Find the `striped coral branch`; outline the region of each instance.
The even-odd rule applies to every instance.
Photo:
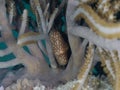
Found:
[[[118,52],[111,51],[112,61],[113,59],[115,69],[115,73],[116,77],[114,87],[115,90],[119,90],[120,86],[119,87],[120,81],[120,75],[119,71],[120,65],[119,59],[117,53]]]
[[[90,41],[96,45],[100,47],[104,48],[108,50],[120,50],[119,45],[120,45],[120,41],[118,40],[113,39],[111,40],[103,38],[97,35],[93,32],[87,27],[81,26],[76,26],[78,25],[74,26],[71,26],[71,28],[72,28],[69,32],[74,35],[77,36],[88,39],[88,41]],[[100,44],[103,43],[105,44]]]
[[[45,20],[42,10],[40,6],[37,6],[37,9],[41,22],[43,32],[46,33],[47,29]]]
[[[4,62],[0,62],[0,68],[6,68],[18,65],[18,64],[22,64],[22,61],[18,59],[14,59],[9,61]]]
[[[37,43],[38,39],[39,40],[45,39],[45,35],[43,34],[32,32],[27,32],[29,33],[25,33],[21,35],[18,39],[17,44],[21,46],[28,45],[28,44]]]
[[[79,7],[75,12],[73,16],[73,19],[75,19],[75,21],[79,19],[80,18],[84,18],[87,24],[92,28],[93,32],[94,32],[103,37],[111,39],[114,38],[119,38],[120,36],[120,23],[119,22],[117,23],[108,22],[98,16],[91,7],[85,4],[80,4]]]
[[[9,23],[12,24],[13,19],[16,14],[15,9],[15,2],[11,0],[12,1],[9,1],[7,2],[8,6],[8,10],[7,10],[9,14]]]
[[[113,80],[115,80],[115,76],[116,77],[114,73],[113,68],[111,65],[111,61],[109,59],[111,58],[105,54],[104,56],[105,51],[103,51],[103,49],[99,47],[98,50],[101,58],[101,62],[104,63],[109,73],[107,74],[110,74],[112,76]],[[107,54],[108,54],[108,53],[107,52]],[[106,59],[106,57],[107,57],[107,58]]]
[[[11,51],[7,48],[3,50],[0,50],[0,57],[2,57],[6,55],[7,54],[11,53]]]
[[[27,20],[28,16],[28,11],[25,9],[24,9],[22,17],[21,28],[20,26],[19,36],[21,36],[25,31],[27,24],[27,22],[28,18]]]
[[[93,56],[94,52],[94,46],[93,48],[92,44],[89,43],[89,44],[86,56],[85,57],[85,61],[83,65],[84,66],[82,66],[77,78],[78,78],[79,82],[74,88],[73,90],[81,90],[87,77],[89,72],[92,65],[93,58],[94,54]]]

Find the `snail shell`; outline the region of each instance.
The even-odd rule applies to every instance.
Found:
[[[52,30],[49,35],[52,46],[53,52],[57,61],[57,63],[61,66],[63,66],[67,64],[68,60],[67,53],[68,49],[68,45],[67,44],[64,40],[59,31],[55,30]]]

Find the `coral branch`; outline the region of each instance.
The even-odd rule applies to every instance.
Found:
[[[104,63],[109,72],[109,73],[112,77],[114,81],[115,80],[115,76],[116,77],[114,73],[113,68],[111,65],[111,61],[109,59],[111,58],[105,54],[105,50],[104,52],[103,49],[99,47],[98,50],[100,54],[102,65]],[[108,53],[107,52],[107,54],[108,54]],[[107,57],[107,58],[106,59],[106,57]]]
[[[6,68],[20,64],[22,64],[21,60],[17,59],[15,59],[8,61],[4,62],[0,62],[0,68]]]
[[[46,41],[46,47],[48,56],[50,61],[51,67],[55,69],[56,67],[57,69],[57,65],[54,57],[52,48],[50,40],[47,38]]]
[[[90,41],[96,45],[103,48],[110,50],[120,50],[119,44],[120,46],[120,41],[118,40],[113,40],[115,39],[111,40],[100,37],[90,30],[89,29],[89,28],[81,26],[76,26],[75,28],[75,25],[73,29],[70,30],[72,31],[69,31],[70,33],[76,36],[80,36],[80,37],[88,39],[88,41]],[[100,44],[103,43],[105,44]]]
[[[25,31],[27,24],[27,22],[28,18],[27,20],[28,16],[28,11],[25,9],[24,9],[22,17],[22,21],[21,26],[19,33],[19,36],[21,36]]]
[[[2,57],[6,55],[6,54],[10,54],[11,52],[8,48],[4,50],[0,50],[0,57]]]
[[[35,43],[39,40],[41,40],[45,39],[45,35],[43,34],[32,32],[27,32],[29,33],[22,34],[18,39],[17,44],[21,46],[27,45],[28,44]]]
[[[49,33],[50,30],[52,26],[56,15],[58,11],[58,8],[56,8],[50,18],[50,20],[48,24],[48,28],[47,32]]]
[[[42,11],[42,10],[40,6],[37,6],[38,13],[41,21],[42,29],[45,34],[47,30],[45,19]]]
[[[74,88],[73,90],[81,90],[87,77],[89,72],[92,65],[93,58],[94,54],[94,47],[89,43],[88,49],[87,53],[85,57],[85,62],[82,66],[80,70],[77,78],[78,78],[79,82]]]
[[[73,28],[74,27],[74,23],[73,19],[72,21],[70,17],[73,13],[75,9],[78,4],[78,2],[74,0],[68,0],[68,4],[67,8],[66,12],[67,10],[66,14],[67,28],[68,37],[71,50],[73,59],[73,66],[76,66],[76,68],[79,68],[81,64],[81,60],[80,62],[81,58],[79,55],[81,55],[80,50],[77,49],[80,48],[81,44],[80,46],[81,43],[79,37],[77,37],[73,35],[72,36],[70,32]],[[75,70],[76,72],[76,69]]]
[[[101,36],[107,38],[111,38],[109,39],[114,38],[119,38],[120,36],[120,23],[119,22],[117,23],[108,22],[99,17],[92,9],[91,7],[85,4],[80,4],[79,8],[76,10],[74,16],[73,14],[73,19],[79,20],[77,19],[82,18],[84,18],[87,24],[91,27],[94,32]]]

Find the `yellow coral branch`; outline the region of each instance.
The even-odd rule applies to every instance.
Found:
[[[77,77],[80,82],[76,84],[74,88],[72,89],[75,90],[81,90],[84,84],[90,70],[92,64],[93,58],[94,54],[93,56],[94,52],[94,49],[92,45],[89,45],[87,53],[85,58],[85,62],[81,68],[80,72],[78,73],[78,77]]]
[[[91,27],[93,31],[97,33],[99,35],[103,37],[111,39],[114,38],[120,38],[120,23],[107,22],[105,19],[101,18],[100,17],[89,5],[84,4],[80,4],[77,10],[76,10],[74,15],[73,16],[74,19],[77,20],[80,18],[84,18],[87,24]]]

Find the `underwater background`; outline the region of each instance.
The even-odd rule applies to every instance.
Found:
[[[34,14],[31,9],[30,5],[29,0],[14,0],[15,2],[16,9],[17,15],[19,18],[22,14],[22,11],[25,9],[29,10],[28,11],[28,19],[29,17],[28,26],[29,24],[28,28],[31,30],[35,31],[36,29],[35,24],[36,26],[36,18]],[[61,32],[65,40],[66,39],[67,39],[65,34],[64,36],[64,32],[66,32],[66,22],[65,15],[66,5],[62,10],[62,12],[60,13],[55,21],[55,25],[54,26],[58,28],[60,29],[58,30],[62,30],[59,32]],[[105,74],[103,71],[103,67],[102,69],[101,64],[99,61],[95,66],[93,70],[92,69],[93,74],[97,76],[100,75]],[[15,55],[13,53],[9,53],[9,54],[2,57],[0,57],[0,62],[5,62],[11,60],[15,58]],[[2,75],[0,75],[0,79],[2,79],[7,73],[8,72],[12,70],[17,70],[22,67],[24,66],[22,65],[18,65],[16,66],[7,68],[4,74]],[[5,42],[0,42],[0,50],[3,50],[7,48],[7,44],[6,46]],[[17,28],[14,28],[12,31],[13,34],[16,39],[17,39],[18,35]],[[14,25],[12,26],[16,25],[19,26],[19,23],[18,23],[14,20],[12,24]],[[59,4],[63,1],[61,0],[57,0],[58,4],[57,2],[56,7],[60,5]],[[23,46],[24,49],[29,53],[30,53],[28,48],[26,47],[28,46]],[[44,55],[44,57],[45,57],[48,64],[50,64],[49,61],[48,57]],[[45,44],[44,40],[43,39],[43,44]]]

